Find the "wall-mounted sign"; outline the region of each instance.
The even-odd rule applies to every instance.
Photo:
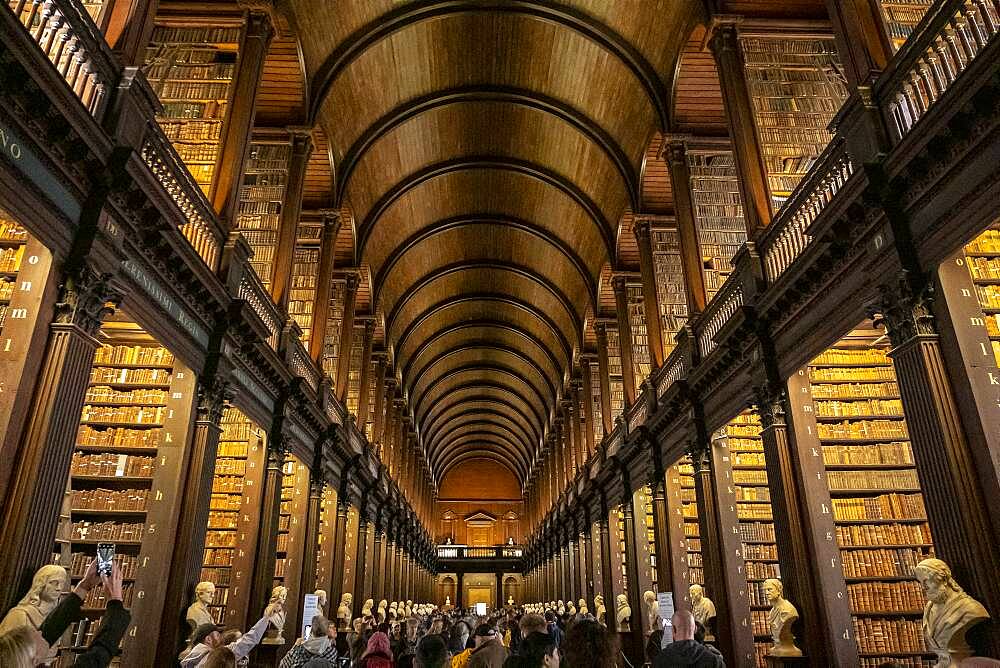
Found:
[[[159,281],[151,276],[137,264],[130,260],[125,260],[122,264],[123,271],[128,276],[156,303],[173,318],[178,325],[190,334],[193,339],[203,346],[207,347],[209,343],[209,335],[206,329],[193,319],[186,312],[161,285]]]
[[[7,124],[0,118],[0,155],[4,163],[14,168],[46,196],[71,221],[77,222],[81,214],[81,205],[71,193],[39,158]]]

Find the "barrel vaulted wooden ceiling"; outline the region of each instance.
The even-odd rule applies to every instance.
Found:
[[[599,312],[607,276],[635,246],[627,226],[631,212],[669,210],[670,183],[656,153],[664,132],[690,129],[726,133],[711,57],[702,50],[703,0],[375,0],[285,0],[279,4],[299,42],[306,78],[303,118],[318,125],[324,146],[317,159],[331,162],[333,203],[350,211],[355,260],[370,272],[370,309],[383,315],[386,347],[391,347],[433,475],[438,483],[450,467],[472,458],[493,458],[525,481],[559,401],[575,354],[584,348],[584,322]],[[698,114],[698,78],[716,87]],[[677,71],[689,66],[696,79],[677,83]],[[792,4],[822,6],[822,0],[796,0]],[[788,5],[773,1],[741,4]]]

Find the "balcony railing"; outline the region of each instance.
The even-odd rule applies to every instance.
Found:
[[[313,362],[301,341],[295,339],[292,349],[289,353],[289,360],[291,369],[296,375],[305,379],[307,383],[314,391],[318,391],[320,379],[320,373]]]
[[[907,135],[920,118],[935,104],[968,66],[1000,32],[1000,0],[951,0],[943,3],[937,11],[927,15],[877,85],[878,98],[887,104],[888,122],[894,131],[897,142]]]
[[[8,0],[7,5],[92,116],[100,119],[107,101],[109,90],[117,83],[118,68],[105,41],[90,16],[78,3],[71,0]]]
[[[744,303],[744,296],[742,283],[743,275],[738,272],[734,272],[728,277],[707,307],[699,324],[698,331],[699,352],[703,358],[712,352],[716,346],[715,336]]]
[[[519,546],[476,547],[449,545],[438,545],[437,550],[438,559],[518,559],[523,557],[523,548]]]
[[[280,313],[254,271],[248,269],[242,276],[239,289],[239,298],[245,301],[263,322],[268,331],[267,341],[274,350],[278,349],[282,321]]]

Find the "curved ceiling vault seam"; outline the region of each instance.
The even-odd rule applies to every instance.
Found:
[[[462,417],[470,418],[459,422],[457,417],[454,425],[449,424],[446,431],[440,431],[435,437],[428,439],[430,444],[427,448],[428,453],[433,452],[457,429],[483,424],[489,424],[501,426],[512,434],[521,442],[528,446],[527,451],[532,453],[534,441],[524,433],[522,429],[518,427],[517,423],[496,412],[490,413],[484,412],[480,414],[470,414]]]
[[[501,364],[473,363],[457,367],[437,377],[417,394],[415,392],[411,393],[411,403],[415,406],[421,405],[440,384],[461,374],[472,372],[486,372],[492,374],[499,374],[508,376],[522,383],[534,393],[539,401],[539,405],[549,407],[550,405],[541,391],[525,378],[515,369],[509,368]],[[552,395],[552,402],[555,402],[556,397]]]
[[[432,237],[449,231],[475,225],[495,225],[515,229],[532,235],[553,246],[571,262],[586,285],[591,299],[596,301],[597,291],[597,282],[580,255],[566,242],[541,226],[517,217],[495,214],[468,214],[440,220],[418,230],[394,247],[393,251],[389,254],[378,269],[373,284],[382,286],[394,267],[406,253]]]
[[[495,102],[527,107],[554,116],[574,128],[602,150],[620,174],[628,194],[632,210],[638,210],[640,181],[624,150],[611,134],[590,117],[574,107],[532,89],[495,85],[473,85],[449,88],[405,101],[367,127],[344,154],[336,182],[335,202],[343,201],[349,183],[364,154],[382,138],[406,122],[422,114],[444,106],[480,102]]]
[[[472,450],[467,446],[479,447],[483,444],[491,444],[500,448],[499,452],[507,454],[518,466],[526,474],[529,469],[532,456],[530,452],[525,452],[517,443],[502,435],[487,431],[474,431],[461,436],[430,457],[429,465],[437,469],[445,456],[456,451],[463,452]]]
[[[528,407],[529,412],[526,412],[514,402],[502,400],[494,395],[490,394],[475,394],[457,399],[448,404],[443,401],[430,412],[426,414],[426,424],[435,425],[439,419],[446,419],[442,416],[447,415],[448,411],[466,404],[478,401],[486,402],[487,401],[494,402],[515,412],[528,422],[539,443],[544,433],[544,425],[541,421],[536,422],[531,419],[532,416],[537,417],[530,411],[530,406],[518,395],[509,390],[502,390],[507,394],[512,395]],[[477,386],[470,389],[483,389]],[[495,387],[493,391],[499,391]],[[453,392],[453,396],[457,393]]]
[[[464,383],[448,389],[453,394],[469,389],[477,390],[490,389],[506,392],[515,396],[529,409],[536,419],[536,424],[544,433],[544,427],[547,423],[546,415],[538,411],[539,404],[535,404],[527,400],[515,387],[502,383],[497,378],[479,379]],[[434,405],[424,407],[419,405],[415,409],[415,420],[417,424],[422,424],[423,418]]]
[[[525,457],[525,462],[530,461],[534,449],[530,442],[523,441],[517,434],[498,423],[487,420],[481,420],[476,422],[471,422],[453,429],[446,434],[437,442],[428,448],[428,454],[436,460],[439,455],[448,450],[451,446],[466,442],[470,437],[475,436],[491,434],[509,441],[517,446],[519,450]]]
[[[533,161],[501,156],[482,155],[478,156],[464,156],[434,163],[405,176],[380,197],[367,213],[360,227],[357,245],[360,256],[364,258],[364,251],[372,231],[379,220],[394,203],[409,191],[435,178],[460,171],[481,170],[509,171],[527,176],[559,190],[570,198],[585,211],[600,233],[609,262],[615,265],[615,237],[618,226],[607,219],[601,209],[584,190],[567,177]]]
[[[570,8],[535,2],[531,0],[427,0],[403,6],[383,14],[351,34],[329,54],[311,79],[309,89],[315,93],[309,111],[310,122],[315,123],[319,109],[337,78],[368,48],[395,33],[417,23],[445,16],[473,13],[508,13],[525,15],[559,25],[580,34],[617,58],[631,71],[645,91],[650,105],[654,109],[661,131],[666,132],[670,126],[668,115],[668,106],[664,93],[667,89],[654,68],[644,56],[624,38],[607,26],[584,13]]]
[[[471,422],[465,418],[480,418],[486,415],[491,419],[505,420],[517,428],[522,438],[528,442],[535,443],[541,436],[533,429],[529,432],[525,425],[518,421],[514,417],[498,408],[486,408],[482,406],[478,406],[443,416],[443,422],[432,421],[425,425],[426,434],[425,439],[427,443],[434,443],[437,437],[443,435],[445,429],[450,427],[453,420],[456,425],[464,425]],[[462,408],[464,404],[459,404],[457,408]]]

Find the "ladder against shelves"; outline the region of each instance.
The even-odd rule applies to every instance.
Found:
[[[925,666],[923,637],[920,624],[925,598],[912,572],[917,562],[933,554],[933,545],[908,436],[908,430],[892,363],[887,356],[887,342],[869,321],[813,360],[808,370],[818,438],[826,468],[838,544],[862,667],[873,668],[887,661],[902,661],[904,665]]]

